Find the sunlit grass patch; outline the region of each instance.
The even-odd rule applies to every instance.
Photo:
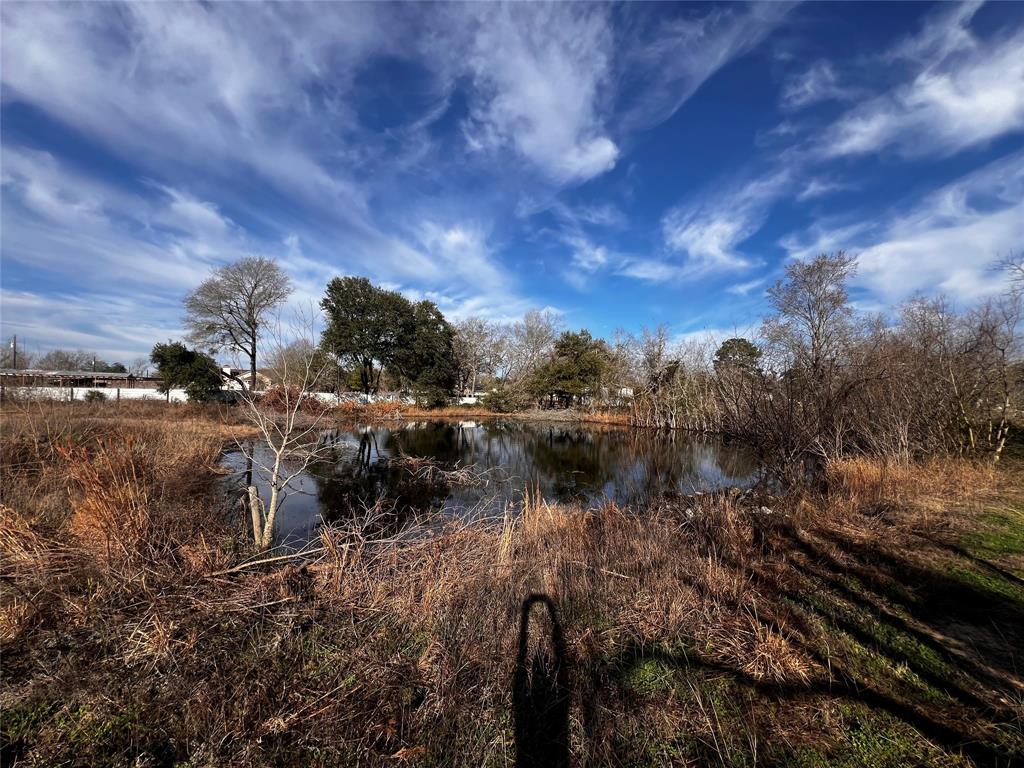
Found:
[[[970,551],[979,557],[994,560],[1008,559],[1009,564],[1017,570],[1019,575],[1024,576],[1024,503],[1020,502],[987,508],[977,521],[978,528],[963,536],[963,545]]]

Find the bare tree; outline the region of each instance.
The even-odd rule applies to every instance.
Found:
[[[191,294],[185,299],[186,323],[191,341],[212,350],[227,350],[239,353],[249,359],[249,390],[256,390],[257,356],[257,344],[268,313],[280,305],[292,292],[291,281],[275,261],[262,257],[247,257],[219,268]]]
[[[1024,297],[1024,252],[1017,252],[1009,255],[999,260],[997,264],[998,268],[1002,269],[1009,276],[1010,284],[1010,293],[1015,296]]]
[[[808,262],[795,262],[786,268],[786,277],[767,290],[768,296],[776,312],[765,320],[762,334],[782,354],[786,365],[798,367],[808,371],[814,380],[819,381],[831,374],[833,368],[840,363],[844,343],[849,339],[853,313],[846,290],[846,283],[856,272],[856,259],[842,251],[832,254],[821,254]]]
[[[531,310],[525,314],[521,321],[514,323],[506,332],[506,355],[504,361],[504,378],[513,383],[520,383],[530,376],[549,355],[562,327],[557,315],[550,311]]]
[[[143,376],[148,373],[151,364],[149,358],[141,357],[133,360],[128,367],[129,373],[135,376]]]
[[[268,326],[272,357],[279,363],[278,373],[287,384],[275,390],[275,397],[262,397],[251,390],[244,392],[242,397],[247,419],[258,429],[259,439],[253,443],[237,441],[238,447],[268,486],[269,500],[265,503],[260,499],[256,486],[249,485],[248,494],[255,546],[267,550],[272,544],[276,519],[290,484],[314,463],[325,458],[330,449],[320,439],[327,408],[312,396],[312,387],[323,373],[323,355],[318,355],[315,343],[314,315],[311,310],[308,314],[299,316],[290,329],[291,342],[286,341],[279,322]]]
[[[311,345],[306,338],[301,337],[292,341],[285,346],[275,345],[266,355],[266,373],[274,386],[300,386],[304,378],[306,362],[311,359],[318,376],[308,384],[318,392],[336,384],[338,373],[336,361],[320,348]]]
[[[83,350],[70,350],[57,348],[48,351],[36,363],[39,368],[50,370],[91,370],[97,358],[97,353]]]
[[[501,342],[499,329],[492,323],[477,317],[470,317],[456,324],[454,330],[455,351],[459,369],[459,384],[462,391],[469,394],[476,392],[479,377],[493,374],[498,366]]]
[[[682,428],[700,432],[720,431],[722,411],[711,361],[711,341],[695,339],[674,345],[670,345],[667,329],[662,325],[652,331],[645,328],[636,343],[635,357],[637,386],[631,404],[631,422],[636,425],[664,428]]]
[[[1009,429],[1012,403],[1015,392],[1019,391],[1019,370],[1015,363],[1020,360],[1021,349],[1017,330],[1021,315],[1021,302],[1019,296],[1013,294],[986,301],[963,317],[964,339],[960,349],[960,362],[963,373],[958,405],[962,417],[969,451],[975,452],[983,447],[991,452],[994,460],[998,462],[1004,448]]]

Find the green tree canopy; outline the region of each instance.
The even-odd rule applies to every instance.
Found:
[[[334,278],[328,285],[321,307],[327,315],[327,323],[320,346],[344,364],[357,370],[362,391],[368,394],[379,391],[383,370],[419,395],[436,402],[451,393],[455,384],[456,372],[453,331],[435,304],[426,300],[414,304],[398,293],[375,286],[364,277]]]
[[[161,381],[158,390],[165,393],[174,388],[183,388],[190,400],[202,402],[210,400],[221,388],[222,377],[216,362],[208,355],[188,348],[180,342],[171,342],[163,344],[159,343],[154,346],[150,357],[151,361],[157,368]]]
[[[610,355],[607,346],[603,340],[593,338],[587,330],[578,332],[566,331],[556,341],[552,355],[549,360],[539,367],[532,378],[530,389],[536,396],[555,395],[565,402],[571,402],[573,398],[592,396],[598,392],[603,378],[610,365]]]
[[[724,341],[715,354],[714,363],[716,370],[721,370],[723,366],[750,372],[756,371],[760,364],[762,353],[755,344],[742,337],[734,337]]]
[[[457,377],[454,334],[451,327],[435,304],[425,300],[412,305],[413,331],[410,339],[396,350],[395,365],[410,388],[425,404],[437,404],[447,398],[455,388]]]
[[[358,369],[362,391],[367,394],[379,391],[381,373],[384,367],[394,366],[401,345],[410,343],[414,328],[412,304],[398,293],[375,286],[365,277],[344,277],[331,279],[320,305],[327,316],[327,325],[322,336],[321,347],[343,363]]]

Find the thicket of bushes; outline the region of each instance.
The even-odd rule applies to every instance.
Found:
[[[810,461],[821,463],[848,456],[871,456],[904,463],[932,455],[964,455],[999,458],[1014,419],[1019,417],[1024,389],[1024,366],[1018,331],[1021,317],[1021,296],[1010,293],[960,313],[944,300],[917,298],[903,307],[895,324],[855,313],[845,288],[855,269],[854,259],[840,253],[790,265],[785,279],[768,291],[774,312],[763,320],[759,346],[740,356],[728,354],[729,345],[750,344],[741,338],[728,341],[712,359],[705,350],[691,350],[691,355],[658,364],[663,355],[649,339],[649,376],[632,405],[635,423],[715,431],[741,438],[756,448],[767,463],[784,475],[799,476]]]

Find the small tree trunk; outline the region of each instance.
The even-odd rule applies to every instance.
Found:
[[[364,395],[369,395],[371,392],[372,370],[372,363],[367,363],[364,359],[360,371],[360,378]]]
[[[265,550],[270,548],[272,542],[275,518],[277,513],[279,498],[279,491],[276,485],[276,477],[272,486],[270,502],[262,534],[261,549]]]
[[[253,528],[253,541],[256,546],[262,545],[262,513],[257,488],[253,485],[248,486],[248,496]]]
[[[269,549],[272,542],[275,520],[279,504],[279,482],[281,470],[282,455],[284,451],[284,444],[276,455],[270,478],[271,497],[265,518],[262,532],[261,549]]]

